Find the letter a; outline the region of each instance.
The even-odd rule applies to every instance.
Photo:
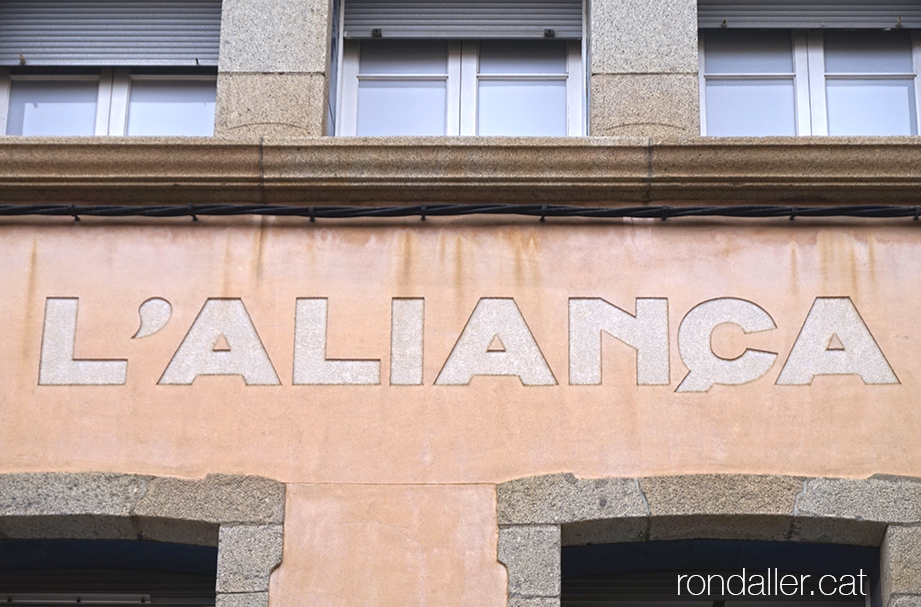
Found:
[[[505,376],[517,376],[523,385],[556,385],[556,381],[518,307],[513,299],[484,298],[479,301],[436,380],[435,385],[467,385],[475,375]],[[493,349],[495,338],[502,345],[499,350]]]
[[[198,375],[241,375],[247,385],[279,385],[280,381],[242,301],[238,299],[208,299],[167,367],[158,383],[168,385],[191,385]]]
[[[898,384],[899,381],[850,298],[844,297],[816,298],[776,382],[779,385],[810,385],[816,375],[859,375],[866,384]],[[835,336],[840,346],[832,347]]]

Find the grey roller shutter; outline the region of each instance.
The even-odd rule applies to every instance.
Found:
[[[217,65],[221,14],[221,0],[0,0],[0,65],[42,65]]]
[[[746,0],[699,0],[698,7],[699,28],[716,28],[720,27],[739,28],[849,28],[884,29],[900,27],[911,28],[921,28],[921,3],[917,0],[891,0],[884,2],[874,2],[866,0],[814,0],[808,1],[786,0],[773,2]]]
[[[346,38],[372,38],[372,30],[379,30],[380,36],[390,38],[542,38],[549,29],[556,38],[577,39],[582,38],[582,0],[501,0],[497,1],[379,0],[344,0],[344,34]]]

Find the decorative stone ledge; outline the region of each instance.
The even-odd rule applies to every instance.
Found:
[[[269,574],[280,564],[282,558],[285,484],[265,478],[214,474],[198,480],[101,473],[36,473],[0,475],[0,539],[135,539],[217,546],[218,550],[216,591],[218,607],[267,607]]]
[[[514,480],[497,485],[497,515],[500,526],[498,560],[507,566],[509,606],[542,607],[559,606],[560,552],[555,546],[684,539],[741,539],[814,542],[881,546],[883,604],[887,607],[921,607],[921,492],[921,479],[877,475],[867,479],[841,479],[751,475],[697,475],[633,478],[579,479],[570,474],[555,474]]]
[[[383,204],[422,202],[531,203],[538,202],[604,205],[768,203],[795,204],[834,204],[856,202],[915,204],[921,195],[921,140],[916,137],[637,138],[633,137],[539,138],[439,137],[251,139],[189,138],[46,138],[0,137],[0,203],[138,204],[197,203]]]

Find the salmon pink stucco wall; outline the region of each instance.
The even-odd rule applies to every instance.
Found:
[[[921,247],[914,222],[797,220],[592,222],[480,219],[351,222],[256,219],[125,221],[87,218],[78,223],[66,220],[7,221],[1,228],[0,332],[0,472],[107,471],[195,478],[216,472],[265,476],[288,483],[285,557],[270,586],[272,605],[311,604],[504,605],[505,570],[496,560],[495,484],[509,479],[562,471],[586,478],[697,473],[742,473],[853,477],[882,473],[921,476],[921,411],[918,407],[921,329],[915,319],[921,306]],[[605,335],[601,385],[569,385],[569,298],[600,298],[634,315],[637,298],[667,299],[669,385],[636,385],[636,350]],[[849,299],[897,380],[869,386],[858,374],[817,376],[810,385],[777,385],[778,377],[816,298]],[[514,299],[555,385],[523,385],[519,377],[475,376],[468,385],[435,385],[436,381],[480,299]],[[190,385],[158,384],[206,303],[216,299],[242,301],[279,383],[247,386],[240,375],[199,375]],[[700,303],[719,298],[747,300],[763,309],[777,328],[748,334],[730,323],[717,326],[710,338],[713,353],[728,361],[749,348],[778,354],[766,374],[742,386],[716,385],[705,392],[675,392],[688,370],[678,351],[677,333],[684,317]],[[296,301],[325,298],[328,305],[327,360],[380,360],[379,385],[293,385]],[[78,300],[74,361],[128,361],[124,382],[116,385],[38,385],[48,302]],[[391,308],[394,297],[425,299],[422,385],[390,385]],[[168,301],[172,309],[161,329],[138,339],[140,305],[152,298]],[[228,347],[223,338],[213,344],[218,353]]]

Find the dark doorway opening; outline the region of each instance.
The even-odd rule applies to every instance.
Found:
[[[101,540],[56,540],[0,540],[0,604],[39,607],[69,605],[93,606],[136,605],[188,606],[214,606],[217,565],[217,547],[143,541]]]
[[[879,580],[879,549],[871,547],[810,543],[732,540],[684,540],[677,541],[624,543],[563,547],[562,552],[562,607],[770,607],[811,604],[815,607],[879,607],[881,603]]]

